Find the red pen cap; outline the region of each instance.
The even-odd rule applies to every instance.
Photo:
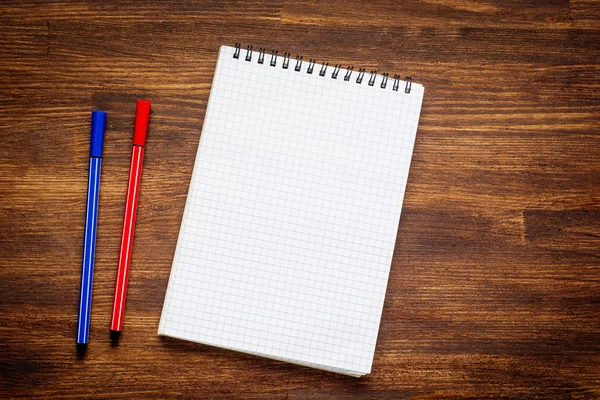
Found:
[[[138,100],[136,106],[136,112],[134,129],[133,144],[143,146],[145,145],[146,138],[151,104],[150,101],[144,100]]]

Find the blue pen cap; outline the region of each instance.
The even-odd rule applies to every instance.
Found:
[[[104,138],[106,119],[106,112],[100,111],[92,111],[91,133],[90,144],[90,157],[102,157],[102,153]]]

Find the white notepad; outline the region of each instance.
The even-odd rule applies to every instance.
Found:
[[[422,85],[381,75],[352,71],[244,49],[222,46],[220,51],[159,327],[160,334],[354,376],[370,373],[423,95]]]

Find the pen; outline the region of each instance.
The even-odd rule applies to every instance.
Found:
[[[136,106],[136,112],[134,128],[133,145],[124,216],[118,266],[116,280],[110,332],[110,336],[112,340],[118,340],[123,327],[123,319],[131,257],[138,200],[145,144],[151,103],[145,100],[138,100]]]
[[[86,219],[83,249],[78,322],[77,337],[77,346],[79,351],[84,351],[88,342],[89,334],[91,307],[92,287],[96,241],[96,233],[98,214],[98,206],[103,145],[106,117],[106,113],[101,111],[93,111],[92,116],[90,142],[89,177],[88,182]]]

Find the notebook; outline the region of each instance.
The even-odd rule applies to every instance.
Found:
[[[221,46],[193,171],[158,331],[162,335],[358,377],[371,372],[384,299],[423,96],[423,86],[394,76],[324,64],[298,57],[238,47]]]

